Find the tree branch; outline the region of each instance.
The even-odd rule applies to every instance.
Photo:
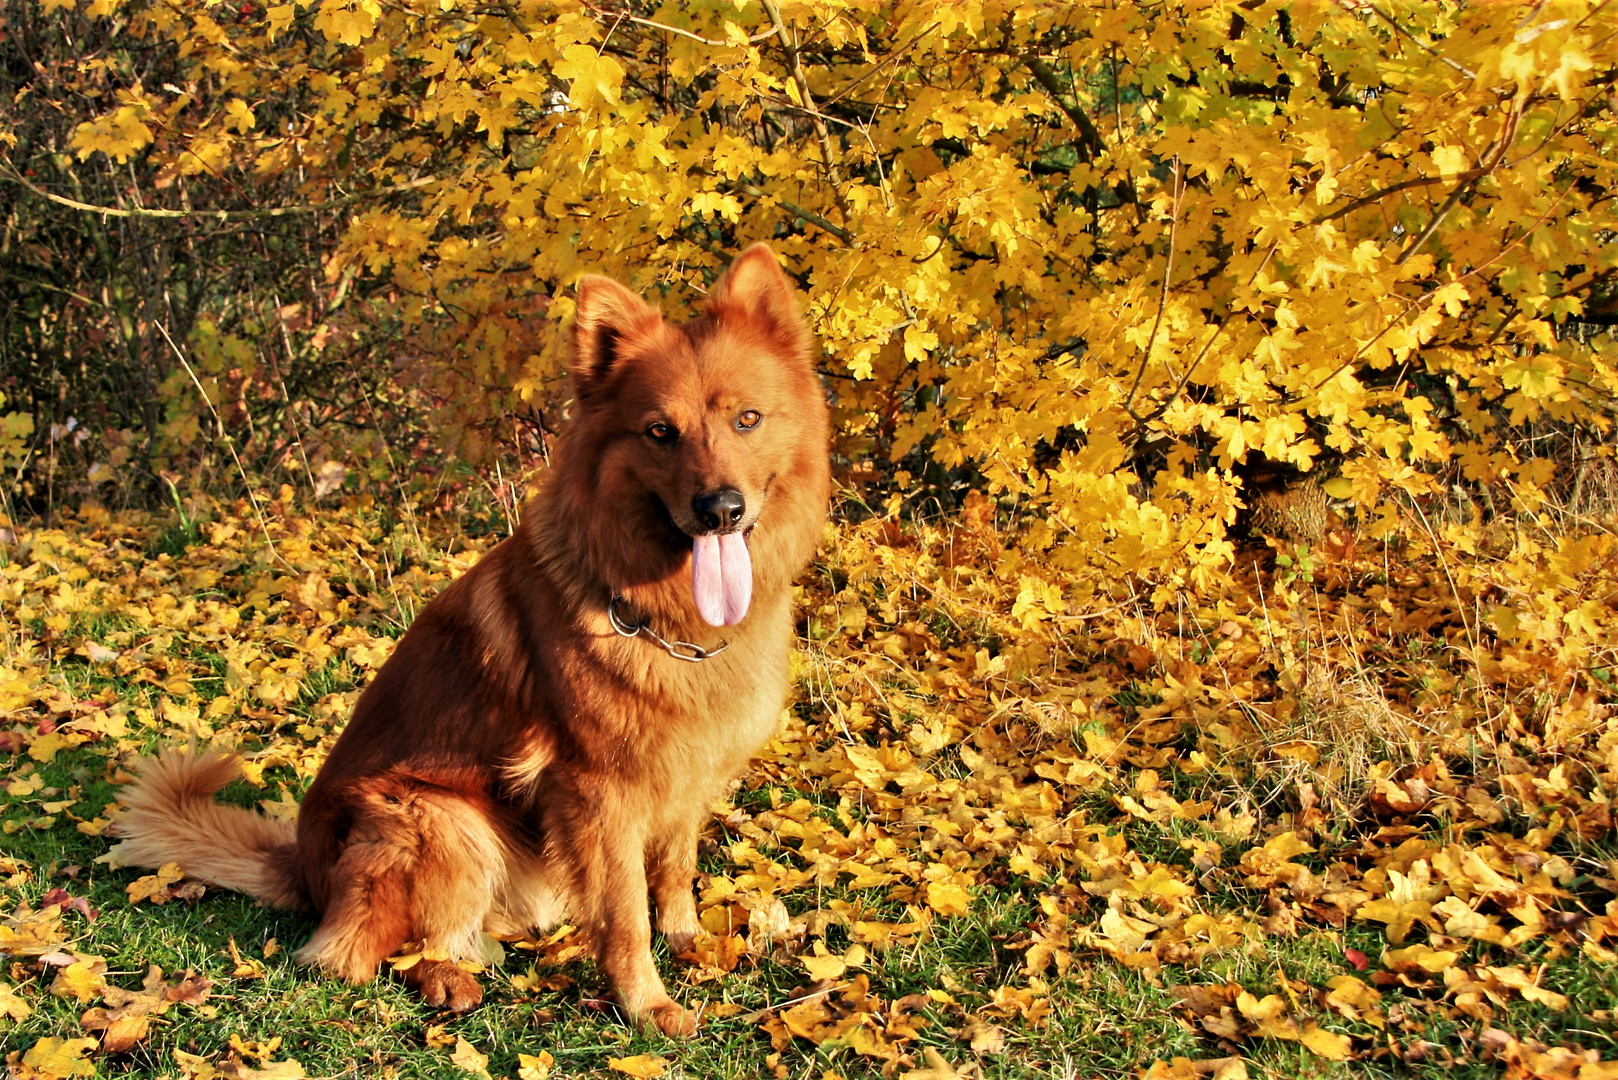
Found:
[[[782,31],[778,25],[762,33],[749,36],[743,41],[711,39],[672,25],[632,15],[624,14],[590,6],[592,12],[601,16],[632,23],[684,37],[710,47],[734,47],[744,44],[757,44],[776,36]]]
[[[811,93],[803,67],[799,47],[793,36],[789,34],[774,0],[762,0],[763,5],[781,39],[781,44],[789,63],[794,81],[805,108],[811,115],[820,145],[827,174],[833,183],[835,192],[840,183],[837,168],[834,161],[829,131]]]
[[[1079,129],[1081,136],[1081,145],[1085,152],[1085,161],[1092,161],[1104,151],[1104,145],[1100,132],[1085,112],[1075,103],[1069,101],[1054,71],[1037,56],[1030,53],[1023,56],[1024,63],[1053,100]]]
[[[317,204],[249,210],[181,210],[113,207],[90,204],[44,190],[26,180],[11,167],[0,172],[0,180],[7,180],[24,188],[36,196],[65,207],[106,217],[161,219],[209,219],[219,221],[266,219],[316,213],[364,201],[368,199],[415,190],[437,182],[438,177],[426,177],[367,192],[351,195]]]
[[[793,215],[822,229],[850,246],[855,245],[855,233],[798,204],[782,199],[756,186],[738,181],[724,185],[731,191],[758,199],[770,199],[778,206]]]
[[[1133,401],[1140,386],[1165,313],[1172,275],[1177,228],[1185,186],[1181,162],[1176,154],[1172,164],[1173,196],[1169,226],[1168,248],[1157,313],[1134,380],[1123,406],[1126,413],[1141,427],[1145,422],[1134,410]]]

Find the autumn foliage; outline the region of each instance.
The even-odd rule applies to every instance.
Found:
[[[256,748],[282,806],[318,762],[354,691],[327,689],[331,669],[362,682],[411,610],[487,542],[416,512],[447,491],[493,493],[509,512],[567,411],[562,334],[580,275],[608,272],[682,314],[747,243],[769,240],[802,290],[834,407],[840,520],[803,595],[805,646],[794,713],[751,784],[774,794],[731,809],[691,987],[733,979],[770,956],[837,990],[747,1018],[776,1053],[842,1045],[870,1067],[952,1070],[871,958],[924,941],[1012,890],[1028,910],[995,944],[1005,962],[925,1005],[965,1056],[994,1061],[1009,1030],[1039,1045],[1084,965],[1105,964],[1169,985],[1197,1063],[1143,1049],[1127,1061],[1151,1076],[1227,1075],[1260,1046],[1434,1068],[1483,1060],[1514,1076],[1610,1076],[1613,1042],[1511,1020],[1580,1011],[1546,972],[1610,968],[1617,935],[1610,793],[1618,782],[1614,408],[1618,306],[1618,8],[1598,2],[1081,3],[726,0],[722,2],[31,0],[0,14],[0,202],[4,208],[0,465],[16,482],[0,601],[22,615],[0,672],[0,710],[16,728],[7,829],[104,828],[102,812],[40,794],[57,753],[124,755],[151,736],[199,734]],[[1267,550],[1240,538],[1261,493],[1321,490],[1324,525]],[[1337,974],[1243,973],[1235,959],[1328,934]],[[103,509],[172,497],[190,537]],[[34,902],[0,929],[0,952],[39,957],[10,943],[65,911]],[[88,503],[64,532],[22,529],[27,515]],[[542,974],[573,942],[528,943]],[[64,662],[114,681],[71,683]],[[94,620],[137,608],[109,637]]]
[[[322,284],[277,285],[277,309],[245,282],[198,280],[199,297],[133,296],[109,335],[140,339],[161,322],[195,355],[190,378],[166,342],[144,343],[167,416],[128,435],[159,463],[184,464],[205,427],[288,468],[294,455],[252,426],[254,408],[281,408],[277,376],[357,343],[436,409],[434,422],[463,456],[530,447],[558,419],[564,394],[559,334],[581,273],[614,273],[678,309],[697,299],[728,256],[755,238],[774,241],[805,291],[841,415],[841,453],[903,494],[926,476],[934,493],[970,476],[1038,508],[1053,555],[1134,571],[1167,564],[1224,565],[1241,464],[1262,460],[1336,476],[1332,493],[1386,531],[1398,499],[1470,484],[1533,510],[1607,416],[1612,384],[1613,275],[1612,14],[1593,4],[1270,4],[720,3],[662,8],[631,4],[132,3],[43,1],[47,29],[10,26],[48,54],[52,31],[94,43],[93,60],[34,79],[12,106],[10,196],[42,214],[41,193],[116,206],[121,227],[193,231],[225,221],[241,232],[297,221],[303,244],[258,252],[267,269],[313,256]],[[97,401],[46,401],[49,385],[7,389],[38,431]],[[340,384],[294,406],[317,431],[345,408]],[[30,299],[49,315],[73,303],[37,290]],[[340,460],[353,451],[323,432],[317,449]],[[29,443],[13,420],[7,454],[18,460]],[[77,125],[40,126],[53,110],[84,115]]]

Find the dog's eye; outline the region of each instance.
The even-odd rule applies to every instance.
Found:
[[[749,430],[755,428],[762,421],[762,414],[755,410],[746,410],[735,420],[735,425],[738,430]]]
[[[646,429],[646,435],[655,442],[662,444],[672,443],[679,433],[669,424],[659,422],[651,425]]]

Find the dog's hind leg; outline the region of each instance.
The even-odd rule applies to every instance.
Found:
[[[487,959],[483,926],[504,868],[503,845],[487,814],[472,802],[444,789],[393,779],[368,785],[351,803],[352,820],[341,853],[331,870],[321,925],[297,956],[354,983],[373,979],[381,962],[408,941],[420,941],[428,951],[446,956],[445,960],[423,959],[398,974],[421,993],[428,1004],[464,1011],[482,1000],[477,980],[454,961]]]

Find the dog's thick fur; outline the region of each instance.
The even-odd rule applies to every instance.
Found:
[[[697,837],[708,806],[776,724],[783,703],[792,635],[790,583],[810,558],[825,518],[829,493],[825,400],[790,286],[768,249],[759,244],[741,254],[713,288],[700,318],[672,325],[625,287],[599,276],[581,282],[573,335],[576,414],[519,529],[426,607],[369,688],[303,801],[295,829],[211,798],[236,774],[232,758],[173,753],[145,763],[125,795],[118,863],[149,867],[175,862],[192,877],[317,914],[321,922],[299,957],[350,981],[365,981],[406,941],[423,941],[451,961],[424,960],[400,973],[433,1004],[468,1009],[482,996],[476,980],[452,961],[479,959],[486,934],[534,932],[566,915],[582,924],[627,1013],[673,1034],[693,1031],[696,1018],[670,998],[651,958],[649,894],[673,951],[686,949],[699,928],[692,891]],[[751,604],[740,623],[716,629],[705,624],[692,600],[692,537],[717,530],[747,535],[753,573]],[[729,649],[698,664],[673,657],[648,638],[615,633],[606,610],[614,593],[625,598],[621,610],[665,637]],[[693,500],[722,489],[741,493],[746,511],[725,530],[705,529]]]

